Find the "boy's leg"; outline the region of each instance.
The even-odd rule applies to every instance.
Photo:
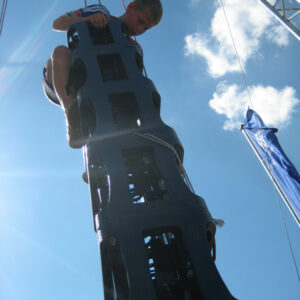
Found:
[[[53,86],[63,109],[65,113],[67,126],[67,134],[69,142],[70,147],[75,148],[79,148],[83,145],[81,137],[80,125],[80,121],[78,107],[76,99],[74,94],[69,96],[66,94],[65,87],[67,84],[70,71],[71,67],[71,53],[70,49],[64,46],[59,46],[54,49],[51,60],[52,68],[49,68],[52,72],[51,82]],[[46,76],[49,77],[51,72]]]
[[[54,104],[60,106],[61,106],[60,102],[53,87],[52,80],[52,63],[51,58],[49,58],[46,63],[43,69],[42,85],[46,98]]]
[[[59,46],[54,49],[51,60],[52,62],[52,83],[60,101],[61,105],[64,110],[68,107],[68,105],[72,103],[74,99],[74,95],[67,96],[65,89],[68,79],[71,67],[71,50],[64,46]],[[50,73],[49,76],[50,78]]]

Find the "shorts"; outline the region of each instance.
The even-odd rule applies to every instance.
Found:
[[[48,82],[46,78],[46,74],[47,68],[46,69],[47,64],[47,62],[45,66],[43,69],[43,74],[42,81],[43,87],[45,94],[49,101],[56,105],[61,106],[60,102],[57,96],[53,86]]]

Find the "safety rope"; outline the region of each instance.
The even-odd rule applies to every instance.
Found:
[[[85,6],[86,8],[87,6],[87,2],[88,1],[84,0]],[[101,4],[101,2],[102,1],[98,0],[98,4]]]
[[[126,6],[124,2],[124,0],[121,0],[125,11],[126,11]]]
[[[225,18],[227,25],[231,38],[233,46],[235,50],[236,57],[241,70],[242,75],[247,92],[252,109],[254,109],[248,85],[245,73],[241,63],[240,57],[238,52],[234,38],[232,32],[227,16],[223,2],[223,0],[219,0],[220,5],[222,8]]]
[[[220,5],[223,11],[227,25],[231,38],[233,46],[235,50],[236,55],[242,74],[244,82],[247,92],[252,109],[254,110],[254,105],[253,105],[246,77],[244,70],[242,66],[238,51],[236,45],[228,19],[225,8],[223,2],[223,0],[219,0]],[[300,282],[300,277],[298,268],[294,253],[293,247],[291,242],[289,233],[287,228],[286,223],[280,202],[278,198],[278,193],[273,183],[273,185],[277,201],[279,205],[282,220],[285,230],[289,245],[293,261],[297,274],[297,275]]]
[[[171,150],[174,154],[179,164],[179,168],[180,172],[184,178],[188,186],[192,193],[195,193],[191,183],[186,172],[184,168],[181,160],[175,148],[171,145],[165,141],[151,134],[144,134],[137,132],[134,133],[134,134],[141,137],[149,140],[156,143],[161,145]]]

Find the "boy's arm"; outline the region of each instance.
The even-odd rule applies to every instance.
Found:
[[[100,29],[104,28],[107,24],[107,18],[104,14],[100,13],[96,13],[87,17],[76,17],[65,15],[63,15],[56,19],[53,23],[52,28],[57,31],[67,31],[68,27],[72,24],[82,22],[89,22],[95,27]]]

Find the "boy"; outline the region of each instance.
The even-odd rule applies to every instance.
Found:
[[[47,98],[55,104],[61,106],[65,113],[67,129],[67,135],[70,147],[74,148],[78,148],[82,147],[82,143],[81,139],[78,108],[75,95],[71,93],[71,95],[67,95],[65,89],[68,79],[71,66],[71,59],[72,53],[70,49],[64,46],[59,46],[54,49],[51,57],[46,63],[43,73],[43,87]],[[130,35],[135,36],[144,33],[145,31],[158,24],[162,16],[162,6],[160,0],[135,0],[128,4],[124,14],[118,18],[123,20],[128,27]],[[79,22],[89,22],[98,29],[102,29],[106,26],[109,19],[113,18],[105,7],[101,4],[93,5],[74,11],[69,12],[61,16],[53,22],[53,29],[57,31],[67,31],[70,25]]]

